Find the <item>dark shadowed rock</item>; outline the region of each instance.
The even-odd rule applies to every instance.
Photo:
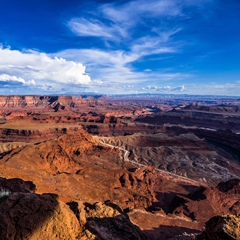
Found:
[[[86,213],[87,221],[85,226],[87,230],[97,237],[92,239],[98,239],[107,240],[111,239],[118,240],[143,240],[147,239],[147,238],[138,227],[131,222],[127,214],[123,212],[121,208],[117,205],[109,201],[103,203],[99,202],[92,205],[86,205]]]
[[[64,240],[77,239],[80,232],[79,222],[68,206],[57,199],[57,195],[53,194],[44,194],[40,195],[31,193],[13,193],[9,196],[4,198],[0,203],[0,213],[1,217],[0,226],[0,239],[15,240],[27,239],[31,240],[38,239],[60,239]]]
[[[217,187],[219,191],[224,192],[236,194],[240,194],[240,179],[232,179],[228,180],[229,181],[219,183]]]
[[[206,223],[206,228],[204,232],[196,238],[198,239],[196,240],[239,240],[240,238],[240,216],[234,215],[226,215],[222,216],[216,216],[212,218],[207,222]]]
[[[36,188],[35,184],[33,182],[29,181],[23,181],[22,179],[18,178],[7,179],[5,178],[0,178],[0,189],[3,189],[12,192],[22,192],[24,193],[35,192]]]

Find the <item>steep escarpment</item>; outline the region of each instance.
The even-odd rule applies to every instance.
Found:
[[[0,112],[2,116],[1,123],[2,123],[17,116],[27,116],[30,114],[36,113],[63,112],[69,112],[79,111],[79,107],[89,111],[92,110],[93,104],[96,104],[101,101],[96,98],[83,98],[80,96],[21,96],[0,96]]]
[[[120,120],[119,119],[114,122],[107,123],[106,123],[106,119],[107,119],[107,122],[110,120],[106,118],[105,117],[104,116],[103,124],[89,122],[89,124],[85,124],[83,125],[84,129],[90,133],[90,134],[104,136],[118,136],[131,135],[135,133],[141,132],[142,133],[154,133],[158,130],[162,128],[161,127],[153,126],[149,126],[148,124],[144,124],[132,123]]]
[[[190,104],[181,109],[185,110],[198,111],[204,112],[208,112],[223,113],[221,112],[230,113],[239,113],[240,111],[240,107],[239,105],[233,106],[225,104],[219,104],[212,106],[206,106],[202,104],[196,103],[194,104]]]
[[[3,142],[37,142],[46,140],[63,135],[64,134],[68,131],[68,129],[64,127],[60,128],[56,127],[55,128],[43,129],[22,129],[4,128],[0,128],[0,141]]]
[[[226,111],[217,110],[213,112],[209,111],[195,111],[190,109],[184,110],[184,108],[175,107],[171,111],[165,112],[157,112],[154,114],[144,116],[140,116],[135,120],[138,122],[142,122],[156,125],[162,125],[167,123],[172,124],[179,125],[177,124],[182,124],[186,126],[194,126],[197,128],[205,128],[217,130],[225,130],[229,129],[235,132],[240,132],[239,123],[239,105],[237,106],[227,106],[228,109],[236,109],[236,111],[232,110]]]
[[[185,134],[190,132],[194,134],[200,138],[205,139],[206,141],[217,149],[222,149],[236,157],[235,158],[240,160],[240,150],[239,152],[240,146],[239,144],[240,140],[240,135],[233,132],[229,129],[224,130],[222,129],[217,130],[213,129],[209,129],[193,127],[189,127],[173,126],[165,125],[167,126],[164,126],[165,131],[167,131],[177,134],[175,135]]]
[[[219,183],[217,187],[219,191],[232,194],[240,194],[240,180],[238,179],[232,179],[226,182]]]
[[[78,99],[71,96],[0,96],[0,107],[1,109],[6,108],[11,109],[24,108],[28,108],[46,107],[48,106],[56,109],[58,104],[61,106],[69,106],[69,107],[73,106],[74,101],[78,101],[76,100]]]
[[[221,215],[222,213],[229,214],[234,214],[238,215],[240,213],[239,204],[240,199],[239,184],[240,180],[234,179],[228,180],[230,181],[220,183],[219,185],[213,188],[207,187],[197,187],[187,195],[176,194],[171,200],[171,202],[167,205],[170,206],[165,208],[167,212],[180,216],[186,216],[194,220],[198,219],[202,224],[212,217],[216,215]],[[228,186],[230,182],[234,182],[235,183],[233,188],[237,191],[229,190],[225,192],[219,191],[219,186],[223,187],[224,186]]]

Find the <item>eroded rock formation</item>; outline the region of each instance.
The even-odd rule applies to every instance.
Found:
[[[10,240],[17,239],[26,239],[33,240],[37,239],[76,240],[74,239],[89,240],[100,239],[107,240],[112,239],[119,240],[130,239],[143,240],[147,239],[140,229],[132,223],[126,213],[117,205],[109,201],[103,203],[99,202],[92,205],[88,203],[78,202],[70,202],[67,204],[61,202],[56,194],[36,194],[30,191],[25,192],[28,188],[32,189],[33,183],[25,182],[20,179],[1,179],[0,184],[1,188],[0,209],[1,218],[0,225],[0,239],[6,239]],[[7,192],[3,195],[3,188],[14,189],[12,192]]]

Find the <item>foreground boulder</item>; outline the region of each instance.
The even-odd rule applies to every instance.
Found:
[[[44,194],[40,195],[32,193],[16,193],[16,192],[1,198],[0,207],[0,213],[1,217],[0,226],[0,239],[6,239],[10,240],[19,239],[67,239],[77,239],[80,231],[80,227],[77,219],[67,205],[57,200],[57,195],[53,194]]]
[[[111,239],[118,240],[146,240],[147,238],[142,232],[139,227],[138,227],[131,222],[127,214],[123,212],[121,208],[117,205],[109,201],[105,201],[104,203],[98,202],[92,205],[85,203],[85,210],[83,218],[79,220],[85,221],[85,231],[84,236],[80,239],[92,240],[96,239],[107,240]]]
[[[216,216],[212,218],[207,222],[206,223],[206,228],[204,232],[196,238],[198,239],[196,240],[239,240],[240,238],[240,216],[238,215],[226,215],[222,216]]]
[[[66,240],[93,240],[97,239],[106,240],[112,239],[117,240],[146,240],[146,237],[139,228],[131,222],[127,214],[117,205],[109,201],[92,204],[84,202],[76,202],[72,201],[66,204],[60,201],[57,195],[48,193],[42,194],[38,194],[34,193],[36,187],[32,182],[19,179],[6,179],[0,178],[0,240],[33,240],[37,239]]]

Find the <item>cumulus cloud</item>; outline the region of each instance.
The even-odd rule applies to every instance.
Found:
[[[77,63],[73,61],[68,61],[62,58],[58,57],[50,57],[49,55],[35,51],[27,51],[23,52],[16,50],[12,50],[9,48],[0,48],[0,81],[4,81],[9,83],[14,82],[18,82],[24,85],[30,85],[35,86],[39,88],[44,87],[46,84],[51,86],[54,90],[60,90],[64,87],[71,86],[80,86],[89,85],[91,81],[90,77],[86,73],[86,68],[81,63]]]
[[[98,49],[70,49],[59,52],[57,55],[74,61],[81,62],[88,66],[88,71],[90,71],[92,79],[96,80],[100,80],[103,82],[110,83],[112,82],[121,84],[126,83],[140,83],[145,81],[149,81],[150,77],[154,80],[160,79],[165,81],[183,75],[176,73],[171,73],[167,74],[159,72],[155,72],[150,74],[149,71],[139,71],[133,68],[132,64],[148,54],[154,50],[150,47],[138,46],[137,50],[134,48],[128,52],[121,50],[106,51]],[[174,49],[170,48],[160,48],[156,51],[160,54],[174,52]]]
[[[9,83],[10,82],[16,82],[20,83],[24,85],[36,85],[35,81],[33,80],[26,81],[22,78],[21,77],[11,76],[7,74],[1,74],[0,77],[0,81],[3,82]]]

